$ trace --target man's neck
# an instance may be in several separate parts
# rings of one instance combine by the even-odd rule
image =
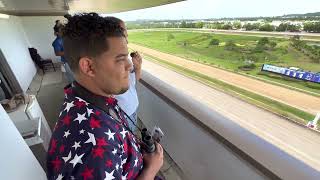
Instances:
[[[106,97],[111,97],[112,95],[106,93],[101,89],[99,88],[95,85],[91,83],[93,81],[87,81],[79,80],[76,82],[86,89],[92,93],[96,95],[98,95]]]

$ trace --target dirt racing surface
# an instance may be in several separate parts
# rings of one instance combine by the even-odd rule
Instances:
[[[128,46],[133,49],[140,52],[178,65],[183,67],[206,75],[210,77],[218,79],[224,82],[258,94],[272,99],[283,103],[297,108],[310,113],[315,114],[320,111],[320,98],[300,92],[271,84],[248,77],[220,69],[202,64],[182,58],[169,54],[165,53],[138,45],[134,44],[129,44]]]

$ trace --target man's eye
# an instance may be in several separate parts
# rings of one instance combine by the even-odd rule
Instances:
[[[118,59],[115,61],[120,62],[125,61],[125,58],[120,58],[122,59]]]

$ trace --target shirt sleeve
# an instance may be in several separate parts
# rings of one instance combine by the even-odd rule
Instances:
[[[63,47],[56,41],[52,43],[52,45],[54,49],[55,52],[63,52]]]

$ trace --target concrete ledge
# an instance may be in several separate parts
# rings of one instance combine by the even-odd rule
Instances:
[[[271,144],[226,118],[223,115],[213,111],[198,101],[190,98],[183,94],[182,94],[170,85],[165,83],[151,74],[144,72],[142,78],[142,85],[164,101],[167,105],[183,114],[195,123],[200,124],[204,130],[210,133],[211,135],[216,134],[216,138],[220,135],[220,143],[222,143],[235,154],[252,167],[257,169],[252,169],[252,171],[258,171],[261,175],[271,179],[316,179],[320,177],[320,173],[311,167],[298,160]],[[177,155],[173,155],[173,158],[182,169],[183,170],[191,170],[183,163],[184,159],[174,159],[177,158],[182,158]],[[196,175],[199,167],[194,167],[193,172],[187,172],[186,174],[193,173]],[[183,151],[184,149],[171,150],[170,155],[178,152],[175,151]],[[195,152],[197,151],[202,152],[201,147],[193,147]],[[169,140],[165,146],[170,146],[170,143],[175,143]],[[188,157],[200,161],[202,160],[196,157]],[[146,101],[153,101],[156,99],[149,99]],[[141,94],[142,98],[146,95]],[[147,112],[141,112],[142,115]],[[172,117],[170,118],[174,119],[177,117]]]

